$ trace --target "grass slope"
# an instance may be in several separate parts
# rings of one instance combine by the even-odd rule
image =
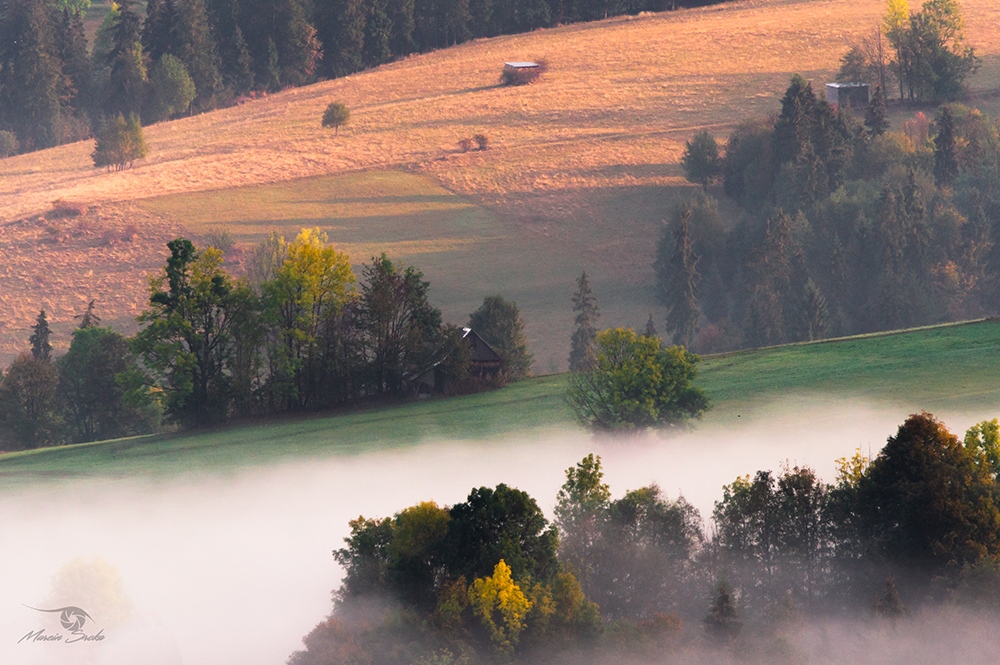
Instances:
[[[576,275],[587,269],[605,314],[602,324],[642,326],[649,312],[658,310],[651,293],[653,252],[660,223],[677,199],[691,191],[678,164],[683,145],[698,129],[708,128],[721,137],[739,119],[774,113],[791,74],[799,71],[819,84],[833,76],[850,39],[870,30],[884,10],[884,0],[746,0],[707,8],[619,18],[473,42],[403,60],[345,78],[283,92],[233,108],[152,126],[146,130],[151,156],[130,171],[110,174],[90,167],[90,141],[0,161],[0,221],[44,212],[57,197],[93,204],[137,200],[177,223],[203,224],[200,207],[232,222],[236,231],[248,238],[276,223],[290,229],[297,220],[344,227],[343,239],[365,253],[372,247],[390,248],[424,268],[448,317],[460,322],[482,295],[500,291],[521,304],[541,373],[564,368],[571,323],[568,301]],[[983,66],[971,82],[978,104],[995,112],[1000,61],[1000,5],[993,0],[962,0],[969,41],[983,57]],[[536,84],[515,88],[496,86],[503,60],[547,58],[550,71]],[[390,197],[417,189],[419,196],[444,196],[444,190],[462,198],[448,209],[435,211],[429,200],[407,212]],[[319,126],[323,108],[334,99],[352,108],[352,121],[336,137]],[[126,315],[136,297],[120,289],[95,292],[109,321]],[[306,200],[332,183],[357,200],[348,205],[318,203],[292,211],[287,204],[296,198]],[[33,282],[0,271],[0,291],[18,300],[39,297],[24,285]],[[11,243],[5,249],[54,272],[34,243]],[[490,150],[461,153],[455,142],[481,132],[491,137]],[[49,319],[67,325],[77,311],[53,305]],[[31,321],[22,318],[0,326],[24,331]],[[465,217],[479,227],[467,230],[453,220]],[[356,210],[377,204],[383,208],[359,217]],[[381,178],[385,189],[373,190],[370,183]],[[133,288],[140,295],[146,284],[139,279]],[[503,238],[487,244],[470,238]],[[417,220],[406,234],[405,219]]]
[[[298,457],[362,453],[434,439],[488,440],[499,437],[524,436],[572,426],[572,418],[563,400],[566,374],[528,380],[493,393],[412,403],[358,413],[279,421],[256,426],[240,426],[213,432],[115,441],[0,456],[0,486],[47,477],[155,475],[194,470],[224,471],[241,465],[266,463]],[[703,360],[700,382],[714,402],[706,422],[723,424],[758,413],[778,400],[812,395],[863,399],[868,404],[903,405],[911,409],[977,408],[1000,405],[1000,386],[994,378],[1000,373],[1000,322],[987,321],[773,348],[709,357]]]

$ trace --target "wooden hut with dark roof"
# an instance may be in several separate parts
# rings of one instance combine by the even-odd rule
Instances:
[[[470,328],[463,328],[463,339],[470,344],[470,357],[471,363],[470,374],[482,378],[492,377],[499,373],[502,363],[502,358],[480,335]]]

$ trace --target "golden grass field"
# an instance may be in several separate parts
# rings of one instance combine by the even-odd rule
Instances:
[[[541,372],[563,367],[570,326],[569,299],[574,279],[583,268],[591,272],[605,313],[602,325],[642,325],[655,304],[651,297],[651,263],[658,225],[675,199],[689,189],[678,163],[684,141],[704,127],[722,138],[739,119],[773,113],[792,73],[798,72],[822,85],[835,72],[851,38],[874,27],[883,9],[883,0],[755,0],[700,9],[614,19],[474,42],[396,62],[367,72],[273,95],[232,108],[147,128],[150,156],[128,172],[107,174],[90,166],[91,141],[0,161],[0,224],[43,213],[57,197],[114,209],[119,202],[136,202],[147,213],[197,234],[223,222],[247,242],[273,228],[320,225],[359,262],[370,252],[387,250],[426,269],[436,298],[456,323],[488,292],[511,294],[522,306]],[[983,58],[983,66],[971,82],[972,102],[990,112],[1000,111],[1000,4],[992,0],[962,0],[968,40]],[[536,84],[512,89],[496,86],[503,60],[546,58],[550,69]],[[85,297],[98,297],[110,320],[122,318],[146,283],[140,281],[111,290],[93,287]],[[352,108],[351,122],[336,136],[319,126],[321,111],[334,99]],[[22,287],[20,275],[0,275],[0,293],[27,300],[35,293]],[[490,150],[461,153],[456,142],[479,132],[490,137]],[[53,305],[55,319],[65,325],[75,313]],[[95,271],[115,270],[105,257],[92,256]],[[28,325],[21,314],[3,324],[22,331]],[[7,243],[5,253],[30,251]],[[8,329],[0,335],[5,354]]]

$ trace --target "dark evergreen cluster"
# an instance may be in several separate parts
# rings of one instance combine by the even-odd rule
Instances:
[[[1000,435],[996,419],[972,426],[962,442],[927,412],[910,416],[873,460],[859,455],[839,460],[835,484],[823,483],[810,468],[794,467],[737,478],[715,504],[710,530],[685,499],[669,500],[655,484],[614,497],[604,480],[600,457],[589,455],[569,470],[556,499],[554,526],[549,525],[531,496],[505,485],[472,490],[466,501],[449,508],[422,502],[387,518],[353,520],[345,546],[333,553],[346,572],[331,615],[304,638],[305,649],[291,656],[289,665],[331,665],[344,662],[439,663],[733,662],[723,654],[733,649],[752,662],[796,662],[770,657],[795,621],[852,619],[891,624],[937,604],[997,608],[997,597],[988,595],[1000,579],[998,524],[1000,517]]]
[[[150,0],[143,7],[132,0],[120,0],[111,9],[90,46],[84,31],[85,4],[58,4],[52,0],[3,0],[0,4],[0,132],[10,132],[23,152],[90,137],[115,117],[135,115],[145,124],[225,105],[253,91],[271,91],[312,82],[319,77],[339,77],[410,54],[449,46],[474,38],[521,32],[568,22],[594,20],[616,15],[708,4],[721,0],[400,0]]]
[[[655,267],[662,302],[669,308],[668,331],[678,339],[689,339],[703,352],[913,326],[997,314],[1000,301],[1000,126],[983,113],[960,105],[942,106],[927,133],[928,120],[920,112],[899,131],[889,131],[883,94],[877,89],[862,123],[850,112],[828,105],[801,77],[794,78],[783,99],[781,113],[774,120],[745,121],[730,135],[722,164],[724,191],[740,208],[724,219],[716,200],[702,192],[680,209],[664,230]]]

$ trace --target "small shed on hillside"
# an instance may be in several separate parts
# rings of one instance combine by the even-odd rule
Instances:
[[[841,107],[848,107],[856,111],[862,111],[867,108],[869,101],[869,84],[857,82],[850,83],[830,83],[826,84],[827,103]]]
[[[495,375],[499,372],[502,364],[502,358],[480,335],[470,328],[463,328],[463,339],[469,343],[471,364],[470,373],[474,376],[484,378]]]
[[[519,61],[515,62],[505,62],[501,78],[501,82],[507,85],[521,85],[529,83],[536,79],[542,71],[542,67],[541,63],[526,61]]]

